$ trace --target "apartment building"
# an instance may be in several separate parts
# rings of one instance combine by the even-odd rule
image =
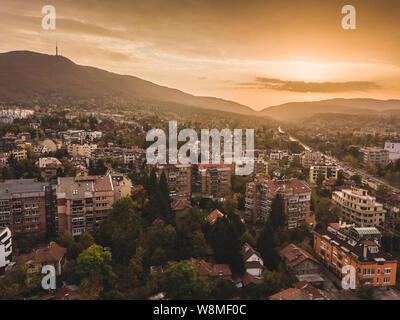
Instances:
[[[310,167],[309,178],[310,183],[317,183],[317,181],[319,174],[323,174],[324,180],[331,178],[338,179],[339,169],[337,166],[324,165],[322,166],[312,166]]]
[[[271,208],[272,201],[278,193],[282,196],[283,208],[286,218],[286,225],[288,229],[291,229],[299,227],[306,222],[306,218],[310,215],[311,190],[307,183],[298,179],[282,180],[269,180],[259,176],[256,180],[247,184],[246,189],[245,207],[246,211],[245,215],[247,222],[255,224],[259,222],[265,222],[268,218]]]
[[[57,232],[60,234],[68,230],[76,237],[86,231],[93,232],[97,230],[101,223],[109,213],[114,202],[122,197],[129,195],[131,191],[131,181],[125,177],[119,177],[108,174],[104,176],[90,176],[68,177],[59,178],[56,188],[57,196],[57,222],[58,228]]]
[[[389,153],[389,160],[394,161],[398,159],[400,159],[400,141],[386,141],[384,147],[384,149],[388,151]]]
[[[25,148],[20,147],[16,147],[16,148],[12,150],[9,153],[11,157],[12,154],[17,161],[21,161],[22,160],[27,159],[27,152]]]
[[[393,195],[386,196],[384,199],[383,203],[383,207],[386,211],[384,225],[385,229],[391,230],[396,229],[397,221],[399,220],[400,216],[400,195],[398,194],[391,194]]]
[[[216,198],[224,198],[229,194],[230,190],[230,183],[232,172],[234,165],[226,164],[200,164],[196,165],[193,165],[193,175],[192,179],[193,183],[193,190],[196,192],[200,192],[203,196],[207,197]]]
[[[275,196],[270,190],[269,185],[266,178],[261,176],[262,177],[257,177],[254,181],[247,183],[246,187],[245,200],[245,218],[246,222],[254,225],[258,224],[262,224],[266,222],[268,218],[271,209],[271,205],[272,201]]]
[[[382,149],[374,147],[369,147],[365,148],[361,148],[360,151],[363,155],[363,161],[365,164],[369,163],[373,163],[385,166],[389,163],[389,150],[385,149]]]
[[[354,223],[358,226],[363,227],[370,227],[383,226],[385,218],[386,211],[381,203],[376,202],[376,198],[368,195],[367,190],[354,187],[350,189],[344,189],[340,191],[334,191],[332,195],[333,201],[340,207],[342,219],[350,223]]]
[[[52,214],[51,209],[51,205],[53,194],[51,185],[48,183],[34,181],[33,179],[21,179],[17,180],[8,180],[0,184],[0,228],[9,227],[13,235],[28,234],[45,234],[47,230],[46,217]]]
[[[163,172],[167,180],[168,185],[170,194],[170,196],[190,196],[192,191],[191,186],[192,188],[191,175],[191,164],[177,164],[175,165],[171,164],[165,165],[161,165],[157,164],[156,174],[159,180]]]
[[[306,151],[301,155],[301,162],[302,166],[306,168],[310,168],[311,166],[324,165],[325,165],[325,157],[322,153],[318,152]]]
[[[93,152],[97,149],[97,145],[95,144],[69,144],[67,147],[68,153],[73,156],[82,156],[88,158],[90,158]]]
[[[93,142],[94,140],[102,137],[102,132],[100,131],[94,131],[74,130],[69,130],[65,131],[60,133],[60,134],[63,138],[65,141],[69,141],[73,142],[73,141],[77,142],[81,144],[85,142]]]
[[[343,277],[342,268],[347,265],[355,267],[357,284],[361,281],[376,287],[385,287],[394,286],[396,282],[397,261],[389,254],[382,250],[377,235],[380,232],[375,228],[355,228],[351,226],[336,224],[331,224],[328,228],[322,231],[314,231],[314,250],[318,256],[319,260],[331,271],[341,278]]]

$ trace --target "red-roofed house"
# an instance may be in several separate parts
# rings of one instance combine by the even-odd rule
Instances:
[[[264,263],[262,258],[260,254],[256,251],[247,243],[245,243],[242,247],[241,252],[243,259],[243,260],[245,264],[246,272],[255,277],[260,278],[264,269]]]
[[[207,222],[211,225],[215,225],[214,224],[218,218],[220,218],[224,217],[224,214],[222,213],[217,209],[214,209],[206,218]]]
[[[296,275],[313,274],[319,273],[320,269],[320,264],[317,259],[307,252],[293,244],[289,244],[289,245],[282,249],[279,253],[285,264],[288,269]]]

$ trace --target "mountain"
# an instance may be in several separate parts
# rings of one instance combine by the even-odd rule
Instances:
[[[384,112],[391,113],[398,113],[400,110],[400,100],[387,100],[365,99],[329,99],[331,100],[326,100],[310,102],[294,102],[266,108],[260,111],[260,115],[270,117],[282,121],[288,121],[293,122],[305,119],[317,114],[332,113],[350,114],[359,115],[372,115]]]
[[[0,54],[0,102],[29,103],[33,102],[58,103],[62,102],[69,103],[81,103],[94,102],[105,105],[127,105],[133,108],[139,105],[149,105],[161,107],[163,103],[183,105],[250,115],[256,113],[250,108],[235,102],[211,97],[203,97],[191,95],[178,90],[158,85],[133,76],[115,74],[97,68],[78,65],[65,57],[43,54],[27,51],[14,51]]]

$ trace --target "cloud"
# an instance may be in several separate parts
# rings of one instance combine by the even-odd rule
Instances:
[[[328,93],[343,92],[366,91],[382,88],[381,86],[374,82],[366,81],[358,81],[336,82],[316,82],[294,81],[289,81],[278,79],[259,77],[257,77],[254,82],[239,83],[239,85],[246,88],[261,89],[284,91],[299,92],[304,93],[308,92],[317,93]]]

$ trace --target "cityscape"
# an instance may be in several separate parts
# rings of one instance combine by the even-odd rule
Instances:
[[[398,2],[386,0],[381,6],[372,0],[350,6],[340,1],[317,5],[321,26],[312,28],[314,14],[306,12],[318,2],[306,0],[303,8],[297,1],[234,1],[229,5],[224,1],[131,1],[100,2],[92,9],[92,0],[74,4],[61,0],[45,7],[38,1],[5,0],[0,12],[5,30],[0,48],[0,300],[145,300],[157,303],[178,300],[272,301],[281,300],[400,300],[400,74]],[[282,21],[282,30],[271,21],[264,21],[261,13],[273,10]],[[349,57],[342,56],[342,49],[326,43],[326,35],[349,46]],[[188,309],[162,309],[162,303],[153,315],[173,314],[184,316]],[[12,17],[18,25],[18,34],[7,24]],[[222,309],[226,312],[242,313],[244,309]],[[306,15],[304,20],[293,16],[293,12]]]

